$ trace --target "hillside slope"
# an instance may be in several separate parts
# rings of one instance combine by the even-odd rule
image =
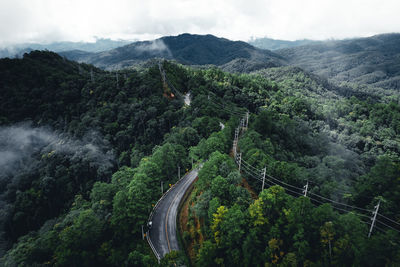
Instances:
[[[298,47],[276,50],[275,52],[284,57],[292,64],[339,83],[346,82],[371,85],[375,87],[380,87],[388,89],[400,89],[400,34],[383,34],[365,38],[326,42]]]
[[[298,40],[293,41],[274,39],[265,37],[263,38],[257,38],[251,39],[248,43],[254,46],[262,49],[275,50],[294,47],[302,46],[312,44],[318,43],[321,41],[316,41],[308,39]]]
[[[154,58],[162,58],[174,60],[187,65],[206,65],[210,64],[219,66],[230,62],[237,59],[242,59],[251,64],[257,64],[263,67],[279,66],[285,63],[283,58],[269,51],[256,48],[244,42],[238,41],[232,41],[222,38],[218,38],[212,35],[199,35],[183,34],[178,36],[170,36],[150,41],[137,42],[111,50],[94,54],[77,51],[64,52],[59,54],[71,59],[93,64],[99,67],[109,69],[117,69],[129,66],[139,62]]]

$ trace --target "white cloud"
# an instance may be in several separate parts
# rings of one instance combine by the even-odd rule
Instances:
[[[95,37],[134,39],[151,39],[166,35],[174,35],[186,32],[203,34],[209,33],[228,38],[246,40],[252,36],[288,39],[310,38],[314,39],[341,38],[370,35],[379,33],[400,31],[400,17],[397,13],[400,8],[400,2],[396,0],[323,0],[217,0],[171,0],[167,1],[157,0],[116,0],[112,1],[94,0],[0,0],[0,46],[21,42],[46,42],[66,40],[79,41],[79,40],[90,41]]]

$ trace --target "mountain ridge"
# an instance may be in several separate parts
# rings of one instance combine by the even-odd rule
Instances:
[[[142,41],[133,43],[107,51],[93,54],[80,52],[76,51],[59,53],[61,55],[73,60],[93,64],[98,67],[109,69],[117,69],[130,66],[141,61],[159,57],[171,60],[175,60],[183,64],[190,65],[205,65],[210,64],[220,66],[228,63],[235,59],[242,58],[253,64],[261,64],[265,67],[278,66],[286,64],[284,58],[270,51],[257,48],[243,41],[233,41],[223,38],[219,38],[212,35],[195,35],[186,33],[176,36],[167,36],[151,41]]]
[[[256,47],[263,49],[272,50],[272,51],[280,49],[295,47],[312,44],[316,44],[324,41],[313,40],[309,39],[305,39],[292,41],[286,40],[274,39],[266,37],[262,37],[264,38],[252,38],[248,43]]]
[[[337,83],[348,83],[369,85],[389,89],[400,89],[400,33],[392,33],[390,34],[382,34],[369,37],[326,42],[291,48],[287,48],[274,51],[283,57],[292,65],[298,66],[317,75],[327,78]]]

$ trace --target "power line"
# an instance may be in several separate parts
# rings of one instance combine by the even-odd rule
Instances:
[[[208,98],[209,102],[220,109],[224,110],[226,112],[232,114],[230,115],[240,116],[244,115],[246,112],[240,113],[242,112],[239,112],[229,109],[222,104],[218,103],[214,100],[213,101],[210,97],[209,100]]]
[[[226,108],[222,107],[218,105],[212,101],[210,99],[209,103],[213,105],[214,107],[215,108],[225,112],[230,115],[233,116],[239,116],[240,118],[241,114],[240,114],[233,112],[230,110]]]
[[[285,190],[295,194],[299,196],[302,196],[303,194],[299,192],[297,192],[293,190],[280,185],[277,183],[267,178],[265,178],[265,181],[268,181],[274,185],[278,185],[284,188]],[[261,180],[258,178],[257,178],[259,181],[263,181]]]
[[[291,189],[287,188],[287,186],[301,191],[304,192],[302,188],[297,187],[284,182],[269,175],[265,175],[269,178],[265,178],[266,180],[275,185],[279,185],[283,187],[285,190],[293,193],[300,196],[300,195],[304,195]],[[252,166],[243,160],[241,161],[246,164],[242,164],[242,169],[253,178],[257,179],[258,181],[262,181],[261,179],[256,176],[258,176],[257,172],[250,168]],[[328,201],[331,203],[338,205],[342,205],[348,207],[365,211],[370,212],[370,210],[368,210],[349,205],[332,200],[321,196],[314,193],[308,192],[311,194],[315,196],[319,197]],[[308,197],[312,200],[319,203],[323,204],[327,204],[327,202],[323,202],[318,200],[314,198]],[[347,210],[343,209],[333,206],[331,206],[335,209],[346,212],[350,212]],[[363,214],[354,213],[356,214],[363,217],[369,218],[369,217]],[[275,182],[269,179],[272,179],[276,181],[277,182]],[[280,185],[282,184],[286,186],[284,186]]]
[[[393,227],[386,224],[376,219],[376,222],[381,224],[395,231],[400,233],[400,231],[397,229],[393,228]]]
[[[310,194],[325,200],[336,204],[339,205],[341,205],[355,209],[362,210],[360,211],[372,212],[372,210],[368,210],[363,208],[361,208],[354,206],[339,202],[336,201],[319,195],[314,193],[310,192]]]
[[[246,114],[246,112],[242,112],[233,110],[234,109],[229,109],[229,107],[222,104],[211,98],[208,99],[209,101],[215,105],[220,107],[228,112],[233,113],[231,114],[235,114],[239,116],[244,116],[242,115]]]
[[[250,175],[254,178],[260,181],[262,181],[262,179],[257,176],[259,175],[255,173],[249,169],[248,168],[247,166],[243,165],[242,164],[242,169],[244,170]]]
[[[335,194],[336,192],[340,192],[344,195],[345,194],[354,194],[354,192],[352,192],[340,189],[336,187],[334,190]],[[308,180],[310,183],[315,185],[319,186],[319,183],[316,182],[312,180]],[[303,179],[304,181],[307,179]]]
[[[375,228],[382,232],[382,233],[386,234],[386,231],[380,227],[379,228],[376,224],[374,227]],[[370,225],[373,223],[371,222],[368,224]]]
[[[284,182],[276,178],[275,178],[268,174],[266,174],[266,176],[273,180],[277,181],[277,182],[285,185],[295,189],[303,191],[303,188],[300,188]],[[250,164],[246,162],[242,159],[243,162],[251,167],[255,169],[255,168],[250,165]],[[261,172],[260,170],[256,169],[256,170]]]
[[[395,224],[400,226],[400,223],[397,222],[383,215],[378,213],[378,216],[380,216],[384,218],[393,223],[395,223]]]
[[[336,201],[319,195],[311,192],[308,193],[310,194],[325,200],[338,205],[342,205],[353,209],[357,209],[362,211],[371,212],[371,210],[369,210],[361,208]],[[273,180],[277,181],[277,182],[285,185],[292,188],[303,191],[303,189],[292,185],[273,177],[270,175],[266,174],[266,176]],[[243,164],[244,163],[253,169],[254,169],[257,171],[259,171],[248,163],[242,159]]]
[[[288,188],[289,187],[302,191],[307,198],[308,183],[307,183],[305,191],[300,188],[284,182],[269,175],[265,175],[265,167],[263,174],[257,172],[260,171],[244,160],[240,157],[237,163],[241,165],[242,169],[249,177],[253,178],[258,181],[262,182],[264,187],[265,180],[269,185],[278,185],[282,186],[285,190],[294,194],[298,196],[304,195],[300,193]],[[320,198],[329,202],[324,202],[308,196],[309,200],[322,204],[335,204],[331,206],[331,207],[342,212],[348,213],[350,211],[334,206],[336,205],[340,205],[365,212],[372,212],[369,210],[339,202],[333,200],[319,195],[311,192],[309,194]],[[391,229],[399,233],[400,231],[376,219],[377,214],[378,216],[379,203],[374,213],[373,223],[368,224],[372,226],[371,227],[368,236],[370,236],[374,227],[376,227],[375,222],[382,224]],[[364,218],[370,219],[370,217],[364,214],[351,211],[355,215]],[[400,224],[380,214],[379,215],[399,225]],[[260,179],[259,175],[263,175],[263,179]],[[362,219],[361,222],[365,223]],[[279,184],[285,185],[283,186]]]
[[[249,168],[248,166],[244,165],[242,165],[243,169],[244,167],[248,173],[251,173],[251,175],[256,176],[258,180],[262,181],[262,174],[256,172],[250,169]]]
[[[245,164],[246,164],[253,169],[257,171],[261,171],[260,170],[253,166],[249,163],[245,161],[242,159]]]
[[[376,225],[373,227],[375,228],[381,232],[381,233],[386,234],[387,232],[387,231]],[[398,246],[400,246],[400,243],[399,243],[394,240],[388,240],[388,241],[393,243]],[[370,221],[369,225],[373,224],[371,222]]]
[[[257,169],[253,167],[246,162],[242,159],[242,163],[248,167],[248,169],[252,170],[252,171],[258,175],[261,175],[262,171],[262,170]]]
[[[212,101],[213,103],[222,107],[223,108],[227,108],[224,106],[225,105],[220,103],[216,100],[220,98],[217,95],[211,91],[208,91],[208,100]],[[242,116],[248,112],[247,110],[244,112],[240,112],[233,110],[231,110],[229,111],[238,115]],[[210,97],[210,94],[216,99],[214,100]]]

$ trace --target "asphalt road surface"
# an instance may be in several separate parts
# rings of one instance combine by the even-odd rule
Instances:
[[[174,250],[179,250],[178,240],[177,223],[178,208],[186,191],[196,178],[198,174],[198,170],[193,170],[187,174],[165,194],[163,198],[159,203],[153,213],[152,222],[152,226],[149,232],[149,238],[157,255],[155,255],[163,259],[164,255]]]

